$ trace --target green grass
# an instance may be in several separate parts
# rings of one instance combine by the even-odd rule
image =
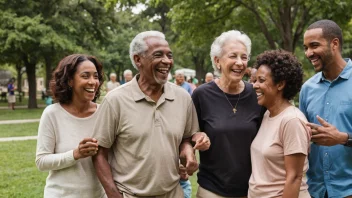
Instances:
[[[15,106],[27,106],[28,104],[28,98],[22,98],[22,100],[20,103],[19,100],[16,96],[16,101]],[[1,100],[3,101],[0,101],[0,105],[1,107],[5,106],[9,106],[8,105],[7,99],[6,101]],[[37,103],[38,105],[41,104],[45,105],[45,101],[40,99],[37,99]]]
[[[32,198],[43,197],[43,191],[45,184],[45,180],[48,174],[47,172],[42,172],[38,171],[35,165],[35,158],[36,140],[26,140],[28,141],[4,142],[0,143],[0,184],[0,197],[13,198]]]
[[[39,119],[44,109],[43,108],[40,108],[36,109],[17,109],[13,111],[14,110],[4,109],[0,109],[0,120],[12,120],[31,119]]]
[[[0,127],[0,137],[10,137],[29,136],[33,136],[37,135],[38,131],[39,122],[34,122],[36,123],[30,123],[12,124],[1,124]]]

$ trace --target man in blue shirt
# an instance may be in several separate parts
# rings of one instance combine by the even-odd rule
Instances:
[[[185,77],[183,72],[179,70],[178,69],[175,73],[175,80],[176,84],[182,87],[183,87],[191,96],[193,92],[191,86],[188,82],[185,81]]]
[[[343,41],[341,28],[334,22],[329,20],[320,20],[310,25],[304,35],[304,48],[306,57],[309,59],[317,73],[303,85],[300,95],[300,109],[306,116],[310,123],[306,124],[312,129],[312,137],[311,151],[309,155],[309,169],[307,173],[308,179],[309,191],[312,197],[317,198],[333,198],[352,197],[352,95],[352,63],[350,59],[343,59],[341,54]]]

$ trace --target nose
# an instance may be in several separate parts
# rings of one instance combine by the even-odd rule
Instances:
[[[313,50],[312,50],[308,48],[305,52],[306,57],[308,58],[314,55],[314,54]]]
[[[243,62],[244,61],[240,58],[242,57],[237,57],[236,64],[237,65],[244,65]]]
[[[253,88],[256,89],[258,89],[259,88],[258,81],[255,81],[254,85],[253,83]]]
[[[167,56],[165,55],[162,59],[161,61],[166,64],[171,64],[172,63],[172,59],[171,59]]]

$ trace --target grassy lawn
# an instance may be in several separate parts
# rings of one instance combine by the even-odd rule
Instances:
[[[24,106],[28,105],[28,98],[22,98],[22,100],[20,103],[19,100],[20,99],[16,98],[16,102],[15,105],[18,106]],[[0,101],[0,106],[8,106],[7,100],[5,101]],[[41,104],[45,104],[45,101],[40,99],[37,99],[37,103],[38,105]]]
[[[10,137],[29,136],[33,136],[37,135],[38,131],[39,122],[34,122],[36,123],[30,123],[12,124],[4,124],[0,125],[0,137]]]
[[[35,165],[35,158],[36,140],[27,140],[29,141],[5,142],[1,142],[0,145],[0,179],[0,197],[15,198],[32,198],[43,197],[43,191],[45,184],[45,180],[47,176],[48,172],[42,172],[38,171]]]
[[[4,109],[0,109],[0,120],[12,120],[31,119],[39,119],[44,109],[45,108],[40,108],[36,109],[17,109],[13,111],[14,110]]]

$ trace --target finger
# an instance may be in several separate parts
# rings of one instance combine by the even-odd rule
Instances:
[[[316,116],[317,120],[321,123],[321,125],[326,127],[330,126],[330,124],[318,115]]]
[[[318,129],[316,128],[320,127],[320,125],[313,123],[307,123],[306,125],[311,129]]]
[[[311,136],[319,134],[318,130],[314,129],[312,129],[311,132]]]

